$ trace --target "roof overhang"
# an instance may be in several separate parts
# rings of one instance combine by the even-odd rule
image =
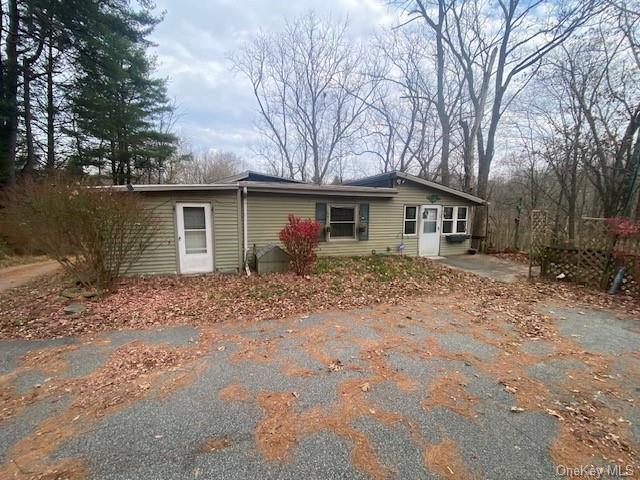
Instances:
[[[209,191],[232,190],[238,190],[238,184],[138,184],[133,185],[123,185],[104,187],[100,188],[108,188],[122,191],[143,192],[163,192],[186,191]]]
[[[271,193],[292,194],[305,194],[310,195],[333,196],[368,197],[378,197],[389,198],[397,195],[398,190],[394,188],[372,187],[349,186],[343,185],[326,185],[304,184],[290,184],[263,182],[239,182],[240,187],[246,187],[248,191],[253,192]]]
[[[488,205],[487,201],[481,198],[454,188],[448,187],[436,182],[430,181],[404,172],[396,171],[392,171],[348,182],[347,185],[367,185],[385,183],[390,186],[403,183],[403,181],[409,181],[455,196],[459,198],[463,198],[473,203],[480,205]]]
[[[395,172],[396,177],[409,181],[427,186],[434,189],[462,198],[466,199],[478,205],[484,205],[488,203],[483,199],[459,190],[444,186],[438,183],[427,180],[402,172]]]
[[[259,172],[251,170],[247,170],[238,174],[225,177],[218,180],[217,183],[236,183],[242,181],[258,181],[265,182],[288,183],[304,184],[306,182],[289,178]]]

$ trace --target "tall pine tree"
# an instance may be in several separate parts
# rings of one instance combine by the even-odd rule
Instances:
[[[103,12],[104,18],[100,34],[87,39],[87,44],[77,57],[80,73],[74,81],[73,112],[75,128],[73,132],[77,139],[78,151],[74,159],[74,165],[79,168],[96,167],[101,173],[108,169],[113,184],[123,184],[138,180],[142,173],[154,168],[154,164],[162,162],[174,152],[175,135],[160,131],[158,127],[160,118],[172,108],[167,97],[165,80],[153,77],[153,64],[146,51],[149,44],[146,37],[158,20],[147,10],[136,12],[123,6],[115,11]]]
[[[165,80],[154,78],[154,66],[147,52],[151,45],[147,38],[160,19],[153,15],[154,4],[146,0],[7,0],[0,3],[0,44],[4,47],[0,55],[0,184],[13,182],[17,176],[51,171],[65,164],[77,173],[109,172],[113,183],[131,182],[145,173],[154,171],[156,179],[166,160],[175,150],[176,138],[168,132],[164,120],[172,108],[167,98]],[[74,153],[68,157],[70,147]]]

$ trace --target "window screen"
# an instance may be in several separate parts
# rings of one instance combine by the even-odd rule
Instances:
[[[416,234],[417,216],[417,206],[405,206],[404,217],[404,235],[412,235]]]
[[[207,253],[206,230],[205,207],[183,207],[184,234],[185,236],[185,250],[186,254],[196,254]]]
[[[442,230],[444,234],[459,234],[467,232],[468,218],[468,207],[459,206],[457,207],[444,207],[443,212]]]
[[[330,211],[330,234],[331,238],[351,238],[355,237],[355,207],[345,206],[331,206]]]

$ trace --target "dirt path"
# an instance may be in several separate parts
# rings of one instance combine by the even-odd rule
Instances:
[[[37,277],[53,272],[59,268],[59,264],[55,261],[51,260],[46,261],[0,269],[0,292],[7,290],[14,287],[20,286]]]

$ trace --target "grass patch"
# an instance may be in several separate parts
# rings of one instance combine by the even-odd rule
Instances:
[[[252,299],[263,300],[267,300],[279,297],[285,294],[287,290],[284,285],[277,283],[267,283],[263,284],[256,284],[248,291],[247,296]]]
[[[387,283],[401,280],[434,278],[434,270],[431,264],[423,260],[405,256],[385,255],[373,255],[369,256],[339,257],[325,257],[318,259],[314,271],[318,275],[331,275],[337,277],[362,277],[377,283]]]

